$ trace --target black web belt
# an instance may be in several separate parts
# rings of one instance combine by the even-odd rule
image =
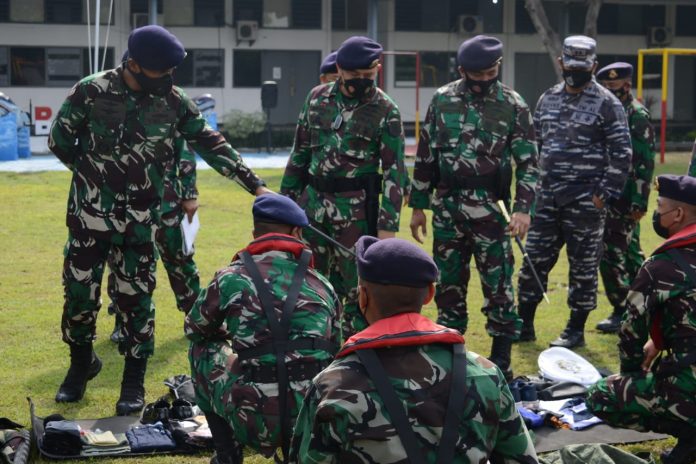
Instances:
[[[357,355],[365,367],[368,375],[374,383],[378,393],[382,400],[406,452],[408,460],[411,464],[426,464],[427,461],[407,416],[404,406],[398,397],[394,388],[386,374],[382,365],[374,349],[356,350]],[[466,393],[466,360],[464,344],[454,344],[453,349],[452,382],[451,383],[443,430],[437,453],[437,464],[451,463],[454,457],[458,435],[458,426],[461,421]]]
[[[288,339],[292,313],[297,302],[302,285],[305,279],[311,256],[311,251],[303,250],[297,267],[293,276],[291,285],[288,290],[286,299],[282,307],[280,320],[276,317],[274,301],[270,288],[265,282],[255,262],[249,253],[245,251],[240,254],[244,265],[251,278],[258,293],[259,298],[270,327],[273,339],[273,346],[276,358],[276,374],[278,385],[278,394],[280,421],[282,460],[278,456],[277,451],[274,456],[275,462],[287,462],[288,456],[291,424],[289,423],[287,401],[289,385],[288,371],[285,361],[285,355],[289,350],[290,343]]]
[[[363,190],[379,193],[381,192],[382,178],[381,174],[369,174],[354,178],[319,177],[310,175],[308,179],[308,184],[318,191],[326,193],[338,193]]]
[[[286,363],[285,367],[287,372],[288,381],[301,381],[310,380],[318,374],[329,365],[330,361],[316,361],[312,362],[298,362]],[[256,383],[274,383],[278,382],[278,371],[276,365],[263,365],[259,366],[246,366],[242,367],[242,374],[246,381]]]
[[[466,190],[477,189],[484,189],[488,191],[497,192],[499,188],[499,176],[495,173],[490,175],[471,176],[463,177],[447,177],[442,179],[443,184],[449,188]]]

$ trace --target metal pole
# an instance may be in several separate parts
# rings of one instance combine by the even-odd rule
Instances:
[[[379,13],[378,0],[369,0],[368,11],[368,36],[372,39],[376,41],[378,40],[378,15]]]
[[[267,153],[271,154],[272,150],[272,133],[270,117],[270,108],[266,108],[266,119],[267,117],[266,125],[267,131],[266,145]]]
[[[150,0],[148,13],[149,13],[148,23],[152,25],[156,25],[157,23],[157,0]]]
[[[94,50],[94,72],[97,72],[99,68],[99,38],[100,16],[100,12],[101,0],[95,0],[96,5],[95,8],[95,22],[94,20],[95,27]]]
[[[420,83],[421,65],[420,52],[416,52],[416,86],[415,109],[415,137],[416,145],[418,145],[420,134],[420,122],[419,103]]]
[[[660,137],[661,141],[660,154],[660,163],[664,165],[665,155],[666,131],[667,105],[668,81],[668,72],[669,56],[667,50],[665,49],[662,55],[662,74],[661,109],[661,133]]]

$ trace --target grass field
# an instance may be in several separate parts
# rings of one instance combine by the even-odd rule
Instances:
[[[90,382],[84,399],[76,404],[56,404],[53,398],[69,364],[68,347],[61,342],[60,321],[63,301],[61,284],[62,250],[66,238],[65,209],[70,176],[66,171],[30,174],[0,173],[0,343],[0,416],[29,425],[27,397],[32,397],[40,417],[57,412],[69,418],[93,418],[113,415],[118,396],[123,360],[108,338],[114,323],[104,310],[98,322],[98,337],[94,348],[104,363],[103,371]],[[200,269],[202,285],[207,285],[214,272],[227,264],[235,252],[250,241],[252,197],[213,171],[199,172],[201,230],[197,242],[196,261]],[[182,331],[182,315],[177,310],[164,270],[160,264],[155,298],[157,309],[156,352],[149,364],[146,380],[147,402],[153,401],[167,392],[162,380],[174,374],[188,373],[187,344]],[[513,364],[516,375],[537,373],[536,357],[562,331],[567,319],[567,261],[563,252],[549,279],[550,304],[542,303],[537,314],[537,342],[514,345]],[[616,337],[597,333],[593,328],[595,324],[609,313],[610,307],[600,287],[599,308],[590,315],[586,337],[588,346],[577,351],[597,365],[617,371]],[[466,336],[468,349],[488,356],[490,344],[479,309],[482,299],[478,275],[473,271],[468,302],[471,314],[470,328]],[[660,242],[650,225],[650,216],[655,205],[655,196],[653,192],[648,213],[643,222],[642,248],[649,254]],[[685,173],[688,162],[687,153],[671,153],[665,164],[657,166],[657,173]],[[137,460],[150,463],[208,463],[209,456],[202,455],[194,457],[156,457]],[[278,189],[282,170],[260,170],[270,188]],[[627,447],[656,452],[673,442],[666,440]],[[404,209],[399,237],[409,239],[410,209]],[[267,462],[257,456],[250,456],[246,462],[255,463]],[[435,307],[431,304],[426,310],[427,316],[434,317]],[[430,250],[432,235],[428,235],[426,249]],[[517,270],[521,261],[516,255]],[[106,464],[116,460],[100,460]]]

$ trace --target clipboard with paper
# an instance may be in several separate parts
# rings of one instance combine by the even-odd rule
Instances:
[[[180,224],[183,239],[182,242],[182,250],[185,256],[189,256],[193,254],[195,250],[194,246],[194,242],[200,227],[200,222],[198,213],[197,211],[189,221],[188,215],[184,215]]]

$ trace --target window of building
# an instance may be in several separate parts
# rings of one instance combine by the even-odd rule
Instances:
[[[218,27],[223,25],[225,17],[224,4],[224,0],[194,0],[194,23],[196,26],[209,27]]]
[[[0,22],[8,22],[10,18],[9,6],[10,0],[0,0]]]
[[[233,55],[233,87],[261,87],[261,50],[234,50]]]
[[[0,87],[9,86],[10,81],[9,78],[9,56],[7,47],[0,47]]]
[[[163,11],[163,24],[166,26],[194,26],[194,0],[164,0]]]
[[[114,53],[114,49],[110,47],[106,49],[106,56],[104,57],[105,52],[103,47],[99,47],[99,62],[95,69],[100,70],[106,70],[115,68]],[[94,49],[82,48],[83,59],[82,60],[83,65],[82,72],[82,76],[87,76],[91,74],[90,65],[90,61],[94,56]],[[104,63],[102,68],[102,62]]]
[[[426,3],[419,0],[400,0],[394,4],[395,26],[396,31],[421,31],[454,32],[458,31],[460,16],[477,16],[481,24],[480,28],[482,32],[491,33],[502,32],[503,16],[503,1],[494,4],[489,0],[462,1],[458,0],[430,0]]]
[[[233,0],[233,19],[236,25],[236,20],[252,20],[257,21],[260,25],[262,22],[264,9],[263,8],[263,0]]]
[[[130,0],[130,12],[133,13],[145,13],[145,14],[149,13],[149,8],[150,0]],[[157,0],[157,14],[163,14],[163,0]]]
[[[332,16],[332,29],[336,30],[367,31],[367,0],[332,0],[331,12]]]
[[[78,81],[84,76],[83,69],[83,56],[82,49],[78,48],[46,48],[46,81],[47,85],[58,85],[71,86]]]
[[[677,36],[696,36],[696,26],[694,23],[694,18],[696,18],[696,6],[692,6],[678,5],[676,8],[676,28],[675,32]]]
[[[11,78],[10,82],[12,86],[45,86],[45,49],[40,47],[10,47]]]
[[[70,47],[0,47],[0,85],[23,86],[71,86],[84,77],[91,74],[89,64],[90,57],[93,51],[86,48]],[[108,48],[104,59],[104,49],[100,47],[99,60],[99,70],[104,62],[104,69],[111,69],[114,65],[114,48]]]
[[[598,34],[644,35],[648,33],[651,27],[664,26],[665,22],[665,6],[613,4],[604,4],[600,10],[597,25]]]
[[[44,22],[44,0],[10,0],[9,11],[9,20],[12,22]]]
[[[224,87],[224,50],[220,49],[194,49],[188,51],[187,57],[184,60],[176,69],[174,73],[174,81],[176,85],[183,87]]]
[[[83,2],[80,0],[52,0],[45,3],[45,22],[49,23],[72,24],[79,24],[83,22],[82,14]]]
[[[420,84],[421,87],[439,87],[453,80],[459,79],[456,62],[456,54],[453,52],[420,52],[421,61]],[[416,67],[416,60],[415,56],[409,55],[394,55],[395,65],[395,78],[394,83],[395,87],[415,87]]]
[[[550,1],[543,1],[544,9],[550,24],[559,35],[564,36],[572,34],[582,34],[584,30],[584,24],[587,9],[585,3],[565,3]],[[526,9],[524,0],[517,0],[515,6],[515,32],[519,34],[536,34],[536,30]]]
[[[321,29],[321,0],[263,0],[263,20],[262,27],[267,28],[285,28],[308,29]]]

